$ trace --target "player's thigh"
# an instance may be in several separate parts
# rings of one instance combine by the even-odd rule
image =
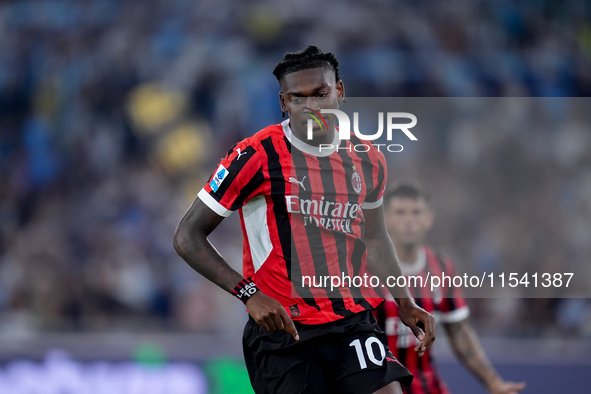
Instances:
[[[387,338],[380,329],[375,330],[369,325],[361,325],[359,330],[354,335],[343,338],[341,349],[338,359],[337,380],[339,384],[339,392],[356,394],[380,392],[379,390],[387,388],[393,390],[399,385],[391,383],[398,381],[408,385],[412,380],[412,374],[394,358],[387,346]],[[397,391],[384,391],[386,393]]]
[[[328,366],[322,363],[317,354],[321,347],[315,345],[314,341],[307,341],[303,339],[296,343],[284,338],[292,336],[282,331],[277,331],[266,334],[256,323],[252,322],[245,327],[243,342],[243,347],[246,365],[254,391],[258,394],[269,394],[273,393],[290,394],[323,394],[330,393],[332,389],[331,382],[328,378],[331,374],[325,370]]]
[[[403,393],[402,388],[399,382],[398,381],[394,381],[388,385],[374,392],[373,394],[401,394]]]

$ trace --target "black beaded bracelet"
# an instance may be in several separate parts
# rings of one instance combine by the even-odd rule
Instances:
[[[237,284],[232,293],[235,296],[239,299],[245,304],[250,297],[260,290],[255,284],[255,283],[250,280],[250,278],[246,278]]]

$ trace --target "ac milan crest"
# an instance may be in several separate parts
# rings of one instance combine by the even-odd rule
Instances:
[[[358,194],[361,192],[362,188],[362,181],[361,177],[357,171],[354,171],[352,175],[351,181],[352,185],[354,191]]]

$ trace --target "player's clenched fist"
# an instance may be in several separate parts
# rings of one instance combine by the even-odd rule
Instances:
[[[250,315],[266,332],[270,332],[280,330],[284,330],[292,335],[295,340],[299,340],[299,336],[294,324],[282,305],[275,299],[266,295],[259,291],[248,299],[246,306]]]

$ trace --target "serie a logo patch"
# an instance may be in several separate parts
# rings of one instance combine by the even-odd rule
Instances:
[[[218,189],[221,184],[228,174],[228,170],[221,164],[220,164],[213,177],[211,181],[210,182],[210,186],[213,192],[217,192]]]

